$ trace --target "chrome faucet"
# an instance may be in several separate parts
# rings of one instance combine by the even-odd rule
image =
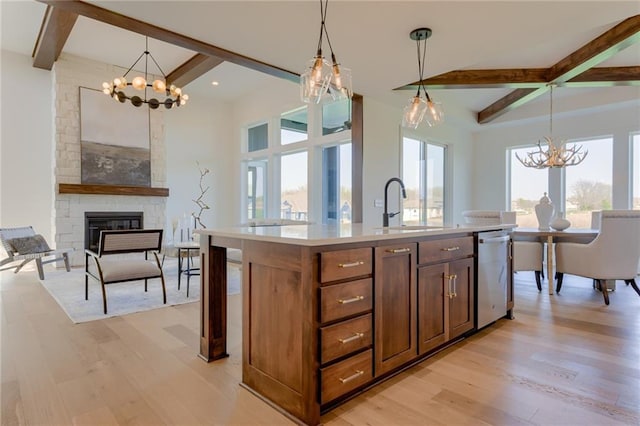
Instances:
[[[383,222],[383,227],[389,227],[389,219],[399,214],[401,212],[388,213],[388,188],[391,183],[395,181],[399,183],[401,190],[403,198],[407,198],[404,184],[401,179],[395,177],[388,180],[385,185],[384,205]]]

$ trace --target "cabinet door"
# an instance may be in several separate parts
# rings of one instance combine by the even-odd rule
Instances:
[[[418,268],[418,325],[418,335],[419,353],[423,354],[445,343],[447,336],[448,321],[445,321],[448,311],[448,306],[449,300],[447,286],[448,282],[446,278],[447,268],[446,264],[438,264],[430,266]]]
[[[466,258],[449,263],[449,277],[451,277],[451,282],[446,284],[452,286],[452,294],[449,298],[449,339],[453,339],[474,328],[475,301],[474,298],[474,258]]]
[[[382,246],[375,249],[375,356],[375,376],[380,375],[411,360],[417,356],[416,330],[416,244],[402,244],[391,246]]]

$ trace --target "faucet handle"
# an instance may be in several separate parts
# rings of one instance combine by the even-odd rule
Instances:
[[[392,218],[399,214],[401,212],[395,212],[393,213],[388,213],[388,217],[391,218]]]

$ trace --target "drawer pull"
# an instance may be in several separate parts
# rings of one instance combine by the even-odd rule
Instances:
[[[459,250],[461,248],[458,246],[455,246],[451,247],[443,248],[440,250],[448,252]]]
[[[349,299],[337,299],[338,303],[343,304],[347,304],[357,302],[362,300],[366,297],[360,295]]]
[[[354,261],[356,262],[346,263],[340,263],[339,262],[338,267],[343,268],[355,267],[359,266],[364,265],[364,262],[362,261]]]
[[[364,333],[358,333],[360,332],[356,333],[352,336],[347,338],[342,339],[338,339],[339,342],[343,344],[351,342],[355,340],[362,339],[360,338],[364,337]]]
[[[401,248],[399,249],[387,249],[386,251],[389,253],[395,253],[393,254],[400,253],[404,253],[409,252],[412,250],[409,248]]]
[[[360,370],[356,370],[356,373],[346,378],[338,378],[339,381],[344,384],[355,379],[356,379],[364,374],[364,371]]]

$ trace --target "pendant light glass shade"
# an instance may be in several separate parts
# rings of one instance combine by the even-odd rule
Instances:
[[[317,56],[308,61],[307,68],[300,78],[300,82],[301,98],[304,103],[320,103],[327,94],[329,85],[332,79],[332,68],[328,61],[322,55],[320,51]]]
[[[300,77],[300,90],[301,100],[306,103],[320,103],[326,100],[335,101],[352,97],[352,81],[351,70],[340,65],[337,61],[331,45],[325,22],[328,0],[320,1],[321,21],[320,34],[317,47],[317,53],[312,59],[308,61],[305,71]],[[331,64],[323,57],[322,50],[323,34],[326,35],[331,52]]]
[[[418,89],[416,95],[408,100],[408,103],[404,109],[403,114],[402,126],[407,128],[416,129],[424,119],[430,127],[432,127],[444,121],[444,113],[441,104],[432,100],[426,90],[422,82],[425,62],[426,50],[426,40],[431,36],[432,32],[430,28],[420,28],[410,32],[410,38],[416,41],[417,47],[419,76]],[[421,91],[424,92],[424,99],[421,95]]]
[[[424,116],[427,109],[427,102],[422,98],[418,95],[417,95],[409,99],[408,104],[405,106],[403,116],[402,126],[408,128],[416,129],[421,122]]]

